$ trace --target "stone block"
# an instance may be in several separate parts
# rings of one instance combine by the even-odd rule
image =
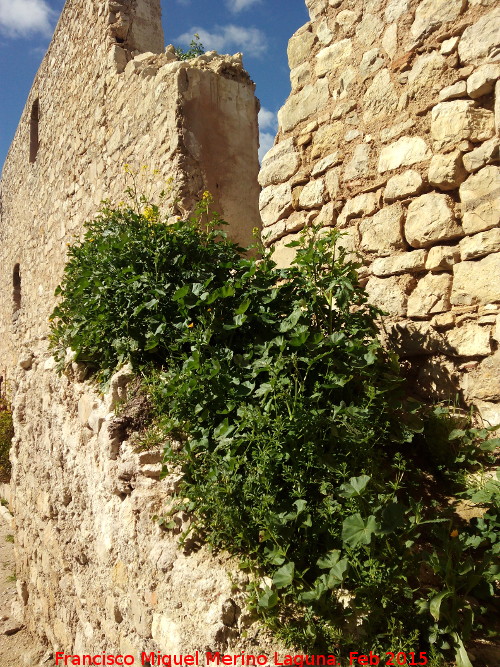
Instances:
[[[452,275],[445,273],[429,273],[420,280],[408,299],[408,306],[407,313],[408,317],[424,318],[430,315],[447,311],[450,309],[450,300],[452,281]]]
[[[446,346],[446,342],[441,332],[436,331],[430,323],[425,321],[406,320],[402,322],[390,323],[387,327],[387,334],[392,346],[403,357],[408,358],[441,353]]]
[[[415,41],[419,40],[428,35],[439,27],[444,23],[457,19],[467,6],[467,0],[424,0],[418,4],[415,14],[415,18],[411,28],[411,35]]]
[[[291,70],[308,60],[316,38],[313,32],[306,30],[299,30],[289,41],[287,50],[289,66]]]
[[[347,181],[369,176],[371,171],[370,167],[371,147],[367,142],[362,144],[359,144],[355,147],[353,155],[350,161],[346,165],[342,180]]]
[[[492,92],[495,86],[496,81],[500,78],[500,65],[494,64],[485,64],[477,69],[467,80],[467,94],[473,99],[475,99]]]
[[[290,71],[290,80],[292,89],[294,92],[304,87],[308,83],[310,82],[311,74],[311,66],[309,62],[305,62],[297,67]]]
[[[335,152],[318,161],[312,169],[311,174],[312,177],[316,177],[322,175],[326,171],[332,167],[338,165],[341,161],[341,157],[338,151]]]
[[[405,227],[405,234],[407,242],[412,246],[416,248],[428,247],[434,244],[464,236],[462,229],[455,220],[453,209],[453,201],[446,195],[432,192],[420,196],[410,202]]]
[[[264,188],[268,186],[285,182],[295,174],[300,165],[300,157],[294,146],[293,138],[289,138],[272,147],[266,154],[263,159],[261,169],[259,173],[259,184]]]
[[[495,57],[498,48],[500,29],[500,8],[497,8],[482,17],[463,32],[458,47],[459,58],[462,64],[482,64],[484,60],[490,57]]]
[[[260,195],[259,202],[260,212],[264,226],[268,226],[287,216],[293,210],[292,199],[292,195],[290,183],[284,183],[280,185],[271,185],[263,189]]]
[[[365,79],[371,76],[381,68],[384,64],[384,58],[382,53],[379,48],[375,48],[368,51],[364,53],[359,67],[361,75]]]
[[[442,89],[439,94],[439,101],[445,101],[458,98],[465,97],[467,94],[467,86],[465,81],[459,81],[452,85]]]
[[[463,163],[466,170],[471,173],[475,172],[487,165],[499,161],[500,157],[500,140],[497,136],[485,142],[477,148],[467,153],[463,157]]]
[[[316,132],[314,136],[311,152],[311,157],[313,160],[319,158],[332,154],[337,148],[343,132],[345,128],[344,123],[340,122],[331,123],[321,126]]]
[[[344,226],[348,220],[373,214],[379,208],[379,197],[377,193],[371,192],[368,193],[360,194],[347,201],[339,216],[338,221],[339,226]]]
[[[440,49],[440,53],[445,56],[449,55],[455,51],[457,47],[460,37],[451,37],[451,38],[444,40],[441,45]]]
[[[393,23],[387,27],[382,37],[382,41],[381,43],[383,48],[391,59],[393,59],[397,51],[398,47],[398,28],[397,23]]]
[[[351,39],[344,39],[320,50],[316,56],[316,65],[315,69],[317,77],[321,77],[327,74],[334,72],[344,65],[348,64],[351,60],[353,51]]]
[[[325,78],[318,81],[311,85],[307,85],[299,92],[290,96],[285,104],[278,113],[279,126],[286,132],[290,131],[299,123],[305,120],[325,106],[329,98],[328,80]]]
[[[446,332],[446,336],[450,354],[456,356],[470,357],[481,356],[486,356],[491,354],[491,332],[489,328],[478,325],[474,323],[466,322],[462,326],[454,328]]]
[[[471,234],[489,229],[496,226],[500,223],[500,168],[492,165],[485,167],[468,178],[460,187],[459,193],[462,206],[462,221],[464,233]]]
[[[373,274],[379,277],[383,277],[405,273],[420,272],[424,270],[427,253],[425,250],[418,250],[399,254],[395,254],[390,256],[377,259],[371,264],[370,269]]]
[[[371,84],[363,97],[363,119],[366,124],[374,120],[382,118],[392,113],[396,110],[398,103],[398,97],[388,69],[384,69],[376,74]]]
[[[473,401],[477,399],[484,401],[500,401],[500,349],[496,352],[482,361],[476,368],[466,375],[464,384],[465,394],[468,401]],[[487,349],[488,345],[485,334],[483,334],[483,339],[484,349]]]
[[[305,209],[321,208],[326,199],[325,184],[324,179],[319,179],[308,182],[304,187],[299,196],[299,207]]]
[[[431,115],[431,135],[435,142],[438,150],[450,144],[454,144],[463,139],[469,139],[475,143],[489,139],[494,133],[494,116],[493,112],[478,106],[471,100],[456,100],[448,102],[442,102],[433,107]]]
[[[380,256],[388,255],[395,251],[404,249],[406,245],[403,237],[402,230],[404,215],[403,208],[399,203],[386,207],[381,210],[372,217],[364,219],[360,222],[359,229],[361,236],[361,242],[360,246],[363,251],[371,253],[375,253]]]
[[[496,227],[486,231],[478,233],[472,236],[468,236],[462,239],[459,244],[462,261],[479,258],[494,252],[500,252],[500,228]],[[497,276],[498,280],[500,280],[500,276]]]
[[[405,118],[405,119],[397,123],[386,128],[381,129],[380,134],[380,138],[382,143],[386,143],[395,139],[409,130],[415,126],[415,121],[411,118]]]
[[[460,261],[460,249],[456,246],[432,246],[429,250],[425,266],[426,269],[433,272],[448,270],[452,269],[453,265]]]
[[[420,137],[416,136],[412,137],[404,136],[399,139],[395,142],[383,148],[381,152],[377,170],[381,173],[398,168],[402,166],[410,166],[430,159],[432,155],[426,142]]]
[[[493,253],[479,260],[456,263],[453,268],[454,279],[451,300],[453,306],[467,306],[477,304],[487,304],[500,302],[500,281],[492,278],[500,276],[500,253]]]
[[[377,15],[365,10],[362,21],[357,25],[355,34],[358,44],[365,48],[371,47],[382,33],[384,28],[384,23]]]
[[[406,12],[408,11],[409,0],[389,0],[386,7],[384,14],[385,21],[388,23],[391,23],[395,21]]]
[[[388,180],[384,193],[384,201],[390,202],[406,198],[420,194],[424,186],[423,180],[420,174],[414,170],[407,170],[400,174],[397,174]]]
[[[365,289],[367,293],[369,302],[378,307],[390,315],[404,317],[406,314],[408,296],[417,281],[412,276],[406,275],[400,276],[393,276],[386,278],[381,278],[373,276],[369,279]]]
[[[446,191],[456,189],[467,178],[467,173],[463,165],[461,151],[454,151],[450,153],[434,155],[431,160],[429,167],[428,178],[430,184],[442,190]]]

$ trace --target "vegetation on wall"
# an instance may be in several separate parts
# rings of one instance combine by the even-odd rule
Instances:
[[[347,260],[338,233],[308,228],[296,244],[297,258],[289,269],[277,269],[270,254],[252,259],[218,230],[223,221],[210,216],[210,195],[205,193],[193,218],[167,225],[156,206],[105,208],[87,227],[83,240],[71,246],[52,326],[52,346],[62,365],[67,346],[105,380],[118,365],[129,360],[141,375],[154,408],[154,433],[167,443],[164,463],[180,465],[185,474],[175,503],[161,521],[165,529],[173,526],[172,516],[181,509],[193,513],[190,534],[182,537],[192,545],[201,539],[235,554],[250,573],[250,604],[280,636],[305,650],[339,655],[351,651],[404,652],[409,656],[424,651],[455,658],[460,667],[471,665],[464,644],[475,634],[486,635],[498,573],[498,483],[486,472],[498,443],[486,429],[472,428],[466,416],[440,408],[431,409],[406,396],[397,358],[382,346],[377,336],[378,310],[369,304],[357,280],[356,264]],[[479,504],[477,517],[465,522],[456,511],[457,498]]]
[[[0,482],[8,482],[10,478],[11,464],[10,465],[9,455],[12,439],[14,434],[12,417],[12,413],[6,399],[0,397]]]

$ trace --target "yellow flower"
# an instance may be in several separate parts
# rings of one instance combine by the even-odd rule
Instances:
[[[194,323],[190,323],[189,325],[188,323],[188,328],[192,328],[194,327]]]
[[[143,216],[147,221],[151,222],[155,220],[156,218],[156,214],[153,207],[149,206],[148,206],[143,209]]]
[[[202,195],[202,200],[206,202],[210,202],[213,201],[213,198],[210,192],[208,191],[204,191]]]
[[[458,536],[459,533],[457,529],[455,529],[450,533],[450,537],[454,538]]]

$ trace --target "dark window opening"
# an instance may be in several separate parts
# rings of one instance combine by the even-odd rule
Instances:
[[[31,112],[30,125],[30,163],[34,163],[36,159],[38,151],[39,145],[39,101],[37,98],[33,103]]]
[[[21,287],[20,264],[15,264],[13,272],[13,312],[14,314],[18,312],[21,306]]]

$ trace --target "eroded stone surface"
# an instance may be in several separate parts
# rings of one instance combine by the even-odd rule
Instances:
[[[371,277],[368,281],[366,288],[369,300],[373,304],[377,306],[391,315],[404,317],[406,314],[408,296],[415,284],[415,279],[407,274],[402,276],[394,276],[386,278]]]
[[[498,50],[500,30],[500,8],[497,8],[483,16],[476,22],[465,30],[460,40],[458,47],[458,52],[462,63],[466,64],[473,63],[478,63],[485,58],[493,58],[498,59]]]
[[[432,109],[431,130],[431,135],[435,142],[438,149],[451,143],[455,143],[462,139],[469,139],[477,142],[489,139],[494,133],[494,116],[493,112],[478,106],[472,100],[457,100],[449,102],[441,102]]]
[[[281,183],[289,179],[298,170],[300,163],[299,155],[294,146],[293,138],[289,138],[270,149],[265,156],[263,160],[262,167],[259,173],[259,184],[263,187],[273,184]]]
[[[429,273],[420,280],[408,299],[407,310],[408,317],[424,318],[430,315],[447,311],[450,309],[450,300],[452,280],[452,275],[445,273]]]
[[[447,195],[435,193],[428,193],[414,199],[409,206],[405,226],[405,233],[406,239],[410,245],[416,248],[427,247],[436,243],[454,239],[463,236],[463,230],[456,222],[453,210],[453,202]]]
[[[386,256],[397,250],[401,250],[405,248],[405,243],[402,232],[402,228],[404,216],[403,207],[399,204],[395,204],[381,210],[372,217],[367,218],[361,221],[359,225],[359,229],[361,236],[360,248],[366,252],[374,253],[380,256]]]
[[[500,168],[495,166],[487,166],[469,177],[460,187],[460,200],[462,204],[462,220],[463,228],[466,234],[471,234],[489,229],[499,224],[500,220]]]
[[[431,153],[429,148],[424,139],[420,137],[401,137],[399,140],[383,148],[381,152],[378,167],[378,171],[381,173],[398,168],[402,166],[410,166],[425,161],[431,157]]]
[[[461,262],[454,265],[453,270],[454,279],[451,300],[452,305],[459,306],[466,306],[474,304],[483,304],[496,303],[500,302],[500,281],[491,279],[495,276],[500,276],[500,253],[496,252],[476,261]]]

